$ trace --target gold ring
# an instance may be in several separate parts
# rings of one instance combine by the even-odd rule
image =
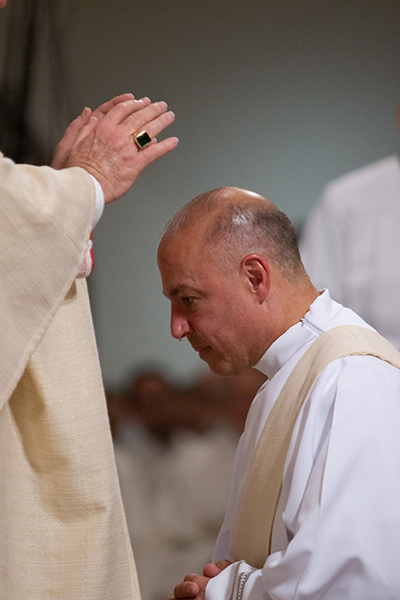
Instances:
[[[142,130],[137,133],[133,133],[131,134],[136,145],[139,149],[143,149],[144,148],[151,142],[151,138],[148,133],[144,130]]]

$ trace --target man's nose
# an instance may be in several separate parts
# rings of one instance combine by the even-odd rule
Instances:
[[[171,313],[171,332],[173,337],[179,340],[183,338],[192,331],[190,324],[187,318],[178,311],[172,308]]]

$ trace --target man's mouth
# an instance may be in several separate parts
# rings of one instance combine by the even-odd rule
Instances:
[[[198,352],[200,358],[204,358],[202,357],[209,351],[211,347],[209,346],[200,346],[194,345],[192,346],[195,351]]]
[[[202,348],[198,351],[199,355],[199,356],[202,360],[211,348],[208,346],[203,348]]]

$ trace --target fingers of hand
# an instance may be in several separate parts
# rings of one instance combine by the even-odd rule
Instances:
[[[215,563],[210,563],[205,566],[203,570],[203,575],[210,578],[217,576],[220,572],[232,564],[230,561],[226,560],[222,560]]]
[[[130,123],[126,123],[126,119],[127,119],[139,111],[143,110],[151,106],[152,106],[150,99],[145,97],[138,100],[130,99],[119,103],[110,108],[107,113],[103,115],[104,119],[108,121],[109,124],[113,126],[127,124],[128,128]]]
[[[145,129],[151,138],[155,136],[174,121],[175,115],[170,111],[167,112],[167,104],[164,102],[151,103],[149,99],[146,97],[139,100],[130,100],[121,102],[111,108],[106,115],[100,116],[99,121],[99,131],[102,130],[102,135],[108,135],[112,130],[116,131],[119,130],[119,135],[124,135],[129,136],[133,133]],[[95,110],[94,117],[98,116]]]
[[[178,139],[176,137],[172,137],[157,143],[153,141],[146,147],[142,150],[138,151],[135,161],[138,166],[140,163],[140,170],[142,170],[147,166],[159,158],[166,154],[172,150],[176,147],[178,143]]]
[[[164,113],[150,121],[144,124],[139,128],[143,128],[149,135],[152,139],[156,136],[174,121],[176,115],[171,111],[169,111]],[[133,131],[137,131],[139,129]]]
[[[103,119],[112,126],[122,126],[129,134],[133,131],[137,131],[147,123],[153,120],[167,111],[167,104],[164,102],[151,103],[147,97],[137,101],[132,100],[120,103],[112,108]]]
[[[52,164],[52,168],[60,169],[64,167],[69,153],[72,146],[80,133],[90,120],[91,112],[90,108],[85,107],[80,115],[75,119],[71,123],[66,130],[56,149],[55,155]]]
[[[185,576],[185,582],[181,583],[174,588],[174,597],[178,599],[196,597],[200,590],[200,587],[195,583],[191,581],[187,581]]]
[[[203,575],[207,577],[212,578],[219,574],[221,571],[220,567],[219,569],[216,564],[210,563],[205,566],[203,570]]]
[[[109,123],[113,125],[118,125],[124,120],[126,115],[129,114],[134,113],[148,106],[151,102],[149,98],[145,97],[137,100],[133,99],[119,103],[118,106],[114,106],[112,111],[111,109],[106,113],[101,112],[97,109],[93,114],[97,117],[99,121],[106,117],[109,119]]]
[[[65,143],[65,145],[73,143],[76,139],[80,132],[83,128],[90,120],[91,112],[90,108],[85,107],[82,112],[78,117],[73,120],[66,130],[64,135],[60,143]]]
[[[134,95],[130,93],[124,93],[104,103],[100,106],[93,112],[98,113],[100,113],[104,115],[108,113],[108,111],[116,105],[122,102],[130,101],[134,99]]]
[[[221,570],[223,570],[232,564],[232,562],[224,559],[225,560],[221,560],[215,563],[215,566]]]
[[[76,144],[77,144],[90,133],[95,129],[99,122],[97,118],[93,115],[92,115],[89,120],[87,124],[82,128],[79,134],[76,139]]]
[[[126,130],[128,132],[134,132],[144,128],[148,131],[148,125],[164,115],[168,114],[167,121],[167,125],[174,120],[174,114],[170,111],[167,112],[167,105],[164,101],[160,102],[152,103],[140,110],[130,114],[127,114],[125,119],[121,124]],[[157,134],[160,130],[152,130],[151,135],[152,137]]]
[[[76,130],[80,130],[89,120],[92,113],[91,109],[89,107],[85,107],[80,115],[72,121],[66,131],[66,134],[71,131]]]

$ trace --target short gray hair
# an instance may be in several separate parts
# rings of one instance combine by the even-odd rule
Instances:
[[[253,253],[264,255],[269,262],[276,265],[288,280],[293,280],[299,277],[308,277],[300,258],[295,230],[288,217],[271,202],[260,196],[233,188],[220,188],[201,194],[188,203],[168,222],[164,232],[164,237],[169,238],[180,232],[193,227],[203,220],[206,224],[203,242],[211,245],[219,251],[219,257],[228,271],[236,270],[241,260],[245,255]]]

